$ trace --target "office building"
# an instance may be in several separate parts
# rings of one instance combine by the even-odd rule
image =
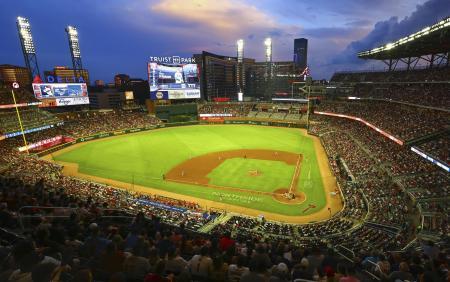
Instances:
[[[295,64],[298,69],[303,70],[307,67],[308,63],[307,60],[308,40],[305,38],[296,38],[298,39],[294,39],[294,62]]]
[[[101,92],[90,92],[89,95],[90,107],[97,109],[110,109],[121,108],[125,103],[126,98],[125,97],[125,92],[114,89],[104,88]]]
[[[22,86],[26,86],[31,84],[30,77],[29,69],[25,67],[16,66],[7,64],[4,64],[0,65],[0,82],[5,85],[9,85],[10,86],[13,82],[17,82]]]
[[[130,76],[126,74],[118,74],[114,76],[114,83],[116,88],[122,87],[130,81]]]
[[[246,97],[247,87],[247,82],[250,73],[247,71],[255,61],[254,59],[243,58],[242,64],[238,64],[238,59],[235,57],[223,56],[203,51],[202,54],[193,55],[196,61],[199,69],[202,98],[211,101],[215,98],[224,98],[232,100],[237,100],[239,91],[241,90]],[[239,67],[245,68],[240,71],[241,77],[238,74]]]

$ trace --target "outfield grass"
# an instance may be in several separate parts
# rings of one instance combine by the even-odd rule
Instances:
[[[80,172],[96,176],[192,196],[256,209],[286,215],[305,215],[314,213],[324,207],[326,201],[319,169],[312,139],[303,135],[298,129],[241,125],[205,125],[168,128],[115,137],[83,144],[79,147],[55,157],[57,161],[78,163]],[[251,195],[247,193],[216,191],[199,186],[163,181],[162,176],[174,166],[192,157],[212,152],[231,150],[238,149],[267,149],[292,152],[303,155],[303,160],[298,189],[306,194],[306,201],[298,205],[285,205],[274,200],[271,196],[259,195]],[[267,183],[272,178],[277,179],[273,182],[285,183],[277,178],[280,171],[276,168],[272,174],[265,167],[263,176]],[[303,210],[310,204],[316,205],[303,214]],[[285,172],[288,184],[293,174]],[[265,165],[263,160],[253,160],[259,162],[262,170]],[[269,185],[262,184],[263,189],[269,189]],[[214,182],[218,181],[219,177],[213,177]],[[239,185],[247,185],[244,180]],[[219,173],[214,170],[212,174]],[[280,187],[273,187],[274,190]]]

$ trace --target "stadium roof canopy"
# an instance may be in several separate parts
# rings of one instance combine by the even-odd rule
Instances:
[[[398,40],[370,50],[358,53],[358,57],[364,59],[386,60],[391,59],[398,59],[412,57],[419,57],[432,54],[446,53],[450,51],[450,17],[448,17],[431,26],[426,27],[420,31]]]

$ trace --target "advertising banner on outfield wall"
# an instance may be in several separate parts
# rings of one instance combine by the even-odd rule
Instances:
[[[294,123],[284,122],[261,121],[247,120],[224,120],[224,124],[242,124],[257,125],[268,126],[287,127],[300,128],[304,126],[303,124]]]
[[[55,137],[39,141],[38,142],[29,144],[26,146],[19,147],[18,149],[20,152],[24,151],[28,149],[29,150],[49,144],[54,144],[62,140],[64,138],[61,136],[55,136]]]

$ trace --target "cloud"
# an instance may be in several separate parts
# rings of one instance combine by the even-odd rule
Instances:
[[[361,65],[366,63],[366,62],[357,58],[357,52],[368,50],[398,39],[420,30],[426,26],[431,25],[444,18],[450,15],[450,4],[449,0],[430,0],[421,5],[417,5],[416,10],[410,15],[399,21],[397,17],[392,17],[387,20],[377,22],[372,30],[363,38],[359,40],[351,42],[345,49],[332,60],[332,64],[352,64]]]
[[[373,25],[375,19],[385,18],[396,15],[402,17],[409,15],[417,3],[423,2],[426,0],[378,0],[374,1],[360,0],[341,0],[337,1],[323,0],[306,1],[294,0],[283,0],[281,6],[278,1],[266,0],[258,0],[259,6],[270,9],[272,14],[279,15],[279,20],[291,20],[296,21],[307,27],[345,26],[348,21],[366,20]]]
[[[364,27],[370,25],[372,22],[370,20],[366,19],[358,19],[356,20],[352,20],[344,24],[347,26],[354,27]]]
[[[297,24],[280,23],[271,13],[251,4],[247,1],[233,0],[210,1],[206,0],[158,0],[145,4],[146,9],[134,2],[129,3],[125,11],[117,10],[125,24],[140,30],[148,38],[157,38],[160,43],[170,47],[167,52],[181,52],[186,55],[204,50],[223,55],[235,55],[235,41],[242,37],[245,41],[245,55],[261,61],[264,57],[263,40],[270,35],[274,40],[273,59],[282,60],[292,57],[293,43],[294,36],[300,34],[302,27]]]
[[[235,0],[229,0],[215,1],[213,5],[209,0],[163,0],[150,7],[151,11],[156,14],[162,15],[173,20],[186,24],[190,27],[196,27],[201,29],[205,29],[208,33],[235,34],[243,30],[259,29],[263,28],[275,28],[276,24],[271,17],[254,6]]]

